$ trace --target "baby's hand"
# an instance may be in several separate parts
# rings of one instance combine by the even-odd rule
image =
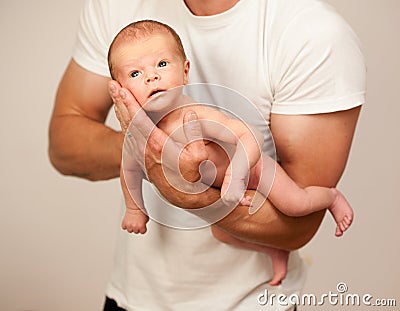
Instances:
[[[224,183],[222,184],[221,191],[221,198],[224,204],[228,206],[233,205],[233,204],[238,205],[238,204],[250,206],[250,202],[252,202],[248,200],[248,197],[244,197],[245,190],[245,186],[243,182],[243,181],[240,180],[235,182],[231,181],[230,185],[227,185],[224,180]],[[242,200],[245,204],[242,204]]]
[[[244,206],[248,206],[251,207],[252,205],[252,197],[250,196],[245,196],[241,199],[240,204],[240,205]]]
[[[140,210],[138,209],[133,210],[131,209],[127,209],[122,223],[122,229],[126,230],[130,233],[143,234],[147,231],[146,225],[147,221],[148,223],[149,217]]]
[[[231,163],[226,170],[224,178],[221,187],[221,198],[224,204],[228,206],[238,205],[240,204],[250,206],[250,202],[248,198],[244,197],[247,186],[246,179],[246,174],[241,170],[233,168],[233,164]],[[244,204],[242,204],[242,200]]]

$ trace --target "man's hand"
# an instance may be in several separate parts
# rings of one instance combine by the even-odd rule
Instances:
[[[162,164],[165,168],[175,172],[179,170],[186,181],[194,182],[200,179],[199,167],[200,163],[207,159],[208,155],[202,137],[202,133],[201,126],[197,119],[197,115],[192,111],[187,112],[184,117],[184,131],[187,141],[187,145],[178,144],[163,131],[157,127],[140,106],[130,91],[124,88],[116,81],[109,81],[109,90],[115,106],[114,107],[115,111],[125,137],[125,144],[132,144],[133,149],[137,160],[146,171],[150,171],[154,165],[158,165]]]

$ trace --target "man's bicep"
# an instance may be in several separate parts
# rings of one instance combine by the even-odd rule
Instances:
[[[78,65],[74,60],[71,60],[63,76],[58,88],[53,116],[53,119],[62,116],[72,115],[81,116],[100,122],[104,122],[106,118],[112,103],[111,99],[108,93],[108,84],[109,78],[98,75],[86,70]]]
[[[81,177],[91,180],[102,180],[117,177],[119,173],[122,139],[122,135],[110,128],[106,127],[104,123],[111,106],[111,100],[108,94],[108,78],[97,75],[80,67],[76,62],[70,61],[58,88],[55,104],[49,127],[49,144],[48,148],[49,158],[54,167],[63,174]]]
[[[361,108],[360,106],[348,110],[330,113],[310,115],[289,115],[271,114],[271,130],[275,143],[277,152],[282,166],[291,178],[301,186],[316,185],[331,187],[335,186],[339,180],[344,170],[348,157],[359,113]]]

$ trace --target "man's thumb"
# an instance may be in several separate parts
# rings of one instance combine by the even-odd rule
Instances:
[[[199,123],[197,115],[194,111],[190,111],[185,114],[184,119],[184,131],[187,142],[191,143],[192,142],[203,139],[202,130],[200,122]]]
[[[186,139],[188,144],[187,148],[188,148],[193,152],[195,157],[203,157],[207,158],[207,154],[203,138],[202,128],[197,115],[194,111],[188,111],[184,116],[184,122],[183,126]]]

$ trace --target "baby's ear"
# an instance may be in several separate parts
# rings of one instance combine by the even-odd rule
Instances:
[[[190,61],[188,60],[186,60],[184,64],[184,84],[185,86],[188,82],[188,78],[190,67]]]

